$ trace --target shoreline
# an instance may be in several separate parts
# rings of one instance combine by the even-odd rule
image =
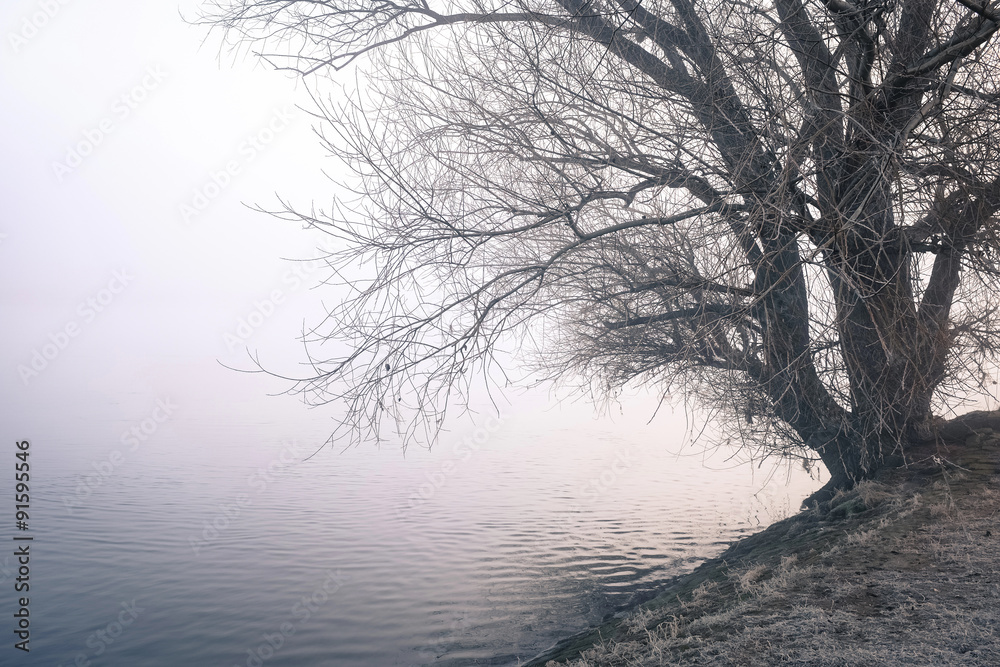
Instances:
[[[690,573],[668,580],[662,593],[601,624],[562,640],[521,667],[600,667],[644,665],[943,665],[1000,665],[1000,413],[975,412],[941,425],[938,440],[911,452],[911,464],[844,492],[737,542]]]

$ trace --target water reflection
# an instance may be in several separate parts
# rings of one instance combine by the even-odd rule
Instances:
[[[719,551],[726,542],[778,517],[818,484],[799,474],[788,490],[777,480],[766,486],[745,467],[709,471],[700,459],[676,458],[664,438],[623,436],[611,425],[545,431],[510,423],[474,426],[431,451],[358,448],[339,453],[327,451],[303,463],[300,454],[321,438],[318,431],[296,443],[247,426],[236,439],[217,440],[206,420],[206,428],[163,429],[70,510],[62,500],[79,482],[80,467],[52,472],[41,480],[37,575],[40,584],[32,605],[38,616],[37,664],[71,664],[81,655],[97,664],[191,665],[512,665],[531,657],[556,641],[655,591],[663,581]],[[144,609],[131,626],[98,654],[93,634],[112,621],[125,602]]]

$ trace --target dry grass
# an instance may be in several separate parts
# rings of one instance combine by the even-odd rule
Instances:
[[[718,562],[702,573],[702,584],[643,605],[620,623],[613,635],[563,664],[572,667],[600,667],[674,665],[813,665],[817,667],[889,665],[1000,665],[1000,479],[993,464],[988,472],[973,475],[940,469],[935,480],[901,484],[865,484],[832,500],[827,508],[804,513],[782,526],[784,545],[776,551],[763,539],[738,562]]]

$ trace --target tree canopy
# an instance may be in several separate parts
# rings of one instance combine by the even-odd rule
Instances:
[[[410,408],[431,423],[505,338],[521,340],[533,369],[546,379],[580,379],[600,394],[634,383],[693,396],[721,411],[723,426],[773,451],[823,460],[835,486],[845,486],[905,459],[908,444],[932,436],[935,415],[987,387],[997,347],[997,213],[1000,208],[1000,83],[996,42],[1000,8],[972,0],[218,0],[204,19],[268,63],[300,74],[310,84],[323,143],[352,172],[331,207],[275,212],[326,231],[347,244],[328,258],[337,276],[365,275],[310,338],[350,344],[342,356],[314,346],[313,372],[296,387],[314,401],[344,400],[351,423],[375,428],[385,416]]]

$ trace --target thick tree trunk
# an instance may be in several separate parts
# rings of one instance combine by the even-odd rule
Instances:
[[[818,453],[831,476],[826,485],[807,499],[805,505],[828,500],[839,490],[850,489],[859,482],[877,477],[883,470],[903,465],[905,461],[903,454],[909,441],[891,433],[872,431],[850,421],[815,429],[806,439],[806,443]]]
[[[836,191],[836,202],[826,217],[832,221],[829,238],[816,240],[829,249],[825,262],[836,305],[836,326],[850,392],[851,406],[839,419],[817,421],[811,424],[793,425],[810,447],[817,451],[832,475],[831,486],[847,487],[877,474],[883,467],[901,464],[908,443],[923,436],[930,421],[930,398],[941,377],[940,363],[948,344],[943,338],[920,339],[921,321],[916,308],[908,265],[909,249],[900,237],[893,215],[893,194],[887,171],[889,159],[883,152],[893,141],[886,136],[882,140],[855,144],[853,155],[845,158],[837,171],[845,175]]]
[[[901,464],[906,445],[929,419],[931,383],[912,382],[919,374],[914,342],[916,314],[903,252],[874,243],[875,250],[864,256],[857,247],[834,246],[827,266],[838,309],[838,330],[851,392],[851,409],[845,409],[832,398],[817,374],[810,351],[808,296],[795,237],[781,237],[761,243],[766,259],[758,270],[756,287],[763,295],[754,312],[766,335],[765,361],[756,378],[770,395],[776,414],[795,430],[807,446],[816,451],[831,474],[831,488],[848,488],[877,474],[883,467]],[[883,218],[869,234],[889,235],[892,220]],[[884,197],[874,210],[886,210]]]

